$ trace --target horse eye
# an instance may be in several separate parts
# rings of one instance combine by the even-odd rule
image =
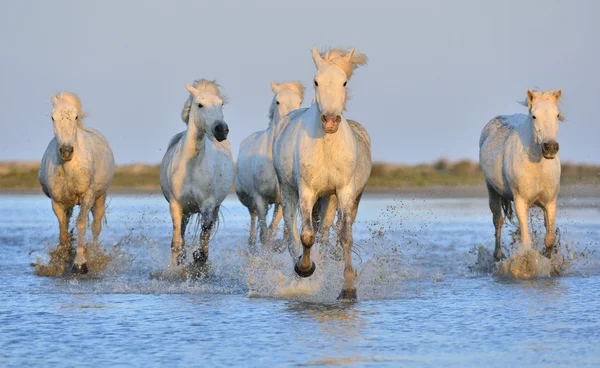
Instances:
[[[75,120],[78,120],[78,116],[77,117],[76,115]]]
[[[560,118],[560,114],[557,114],[557,118]]]
[[[317,81],[315,79],[314,82],[315,87],[319,86],[318,85]]]
[[[344,88],[347,84],[347,81],[346,80],[343,84]]]
[[[197,106],[199,107],[197,108],[203,108],[203,105],[199,103]]]
[[[276,101],[276,104],[279,105],[281,103],[278,101]]]
[[[536,117],[535,115],[534,115],[532,115],[532,119],[534,119],[535,121]]]

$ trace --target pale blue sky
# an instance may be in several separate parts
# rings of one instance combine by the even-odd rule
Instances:
[[[597,116],[600,58],[599,1],[516,1],[376,0],[362,1],[341,0],[187,1],[54,1],[7,0],[0,3],[0,160],[39,160],[52,136],[50,93],[66,89],[78,93],[90,116],[85,123],[99,130],[108,138],[119,164],[136,162],[159,163],[170,137],[185,127],[178,116],[188,93],[183,84],[197,78],[216,78],[231,100],[224,110],[235,158],[241,141],[252,132],[267,128],[267,110],[272,97],[269,81],[301,80],[308,86],[304,106],[308,106],[314,94],[311,84],[314,71],[310,47],[354,46],[369,56],[369,66],[357,70],[349,85],[353,97],[344,116],[360,121],[371,133],[374,160],[405,163],[430,162],[440,157],[477,159],[479,133],[486,122],[495,115],[527,111],[515,102],[524,98],[527,88],[563,89],[563,109],[569,120],[561,125],[559,136],[562,161],[600,163],[599,147],[600,127]]]

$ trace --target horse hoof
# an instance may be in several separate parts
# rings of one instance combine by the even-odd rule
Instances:
[[[552,254],[554,250],[554,246],[550,246],[552,247],[546,247],[545,252],[545,257],[549,259],[553,258],[552,257]]]
[[[506,256],[502,253],[498,254],[500,255],[494,255],[494,260],[495,262],[499,262],[505,260],[506,258]]]
[[[193,252],[193,259],[195,263],[200,264],[206,263],[206,262],[208,259],[208,255],[204,252],[197,250]]]
[[[337,300],[344,301],[356,301],[357,299],[357,293],[356,289],[349,289],[347,290],[345,289],[341,291],[341,292],[337,299]]]
[[[76,265],[78,264],[73,264],[71,272],[74,274],[78,274],[83,275],[88,273],[88,268],[87,263],[82,263],[84,264]]]
[[[314,262],[312,262],[311,268],[307,271],[303,271],[299,268],[298,264],[299,264],[302,257],[300,256],[298,261],[295,265],[294,269],[298,276],[305,278],[312,276],[316,269],[316,266]]]

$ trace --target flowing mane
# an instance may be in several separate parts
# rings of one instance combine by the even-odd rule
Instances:
[[[286,82],[279,84],[278,87],[281,90],[287,90],[295,93],[299,95],[301,100],[305,99],[304,98],[304,92],[305,88],[301,81],[297,81]],[[269,122],[271,123],[275,114],[276,104],[272,103],[269,109],[269,116],[268,114]]]
[[[342,48],[333,48],[320,53],[322,58],[328,63],[332,65],[338,66],[346,75],[349,80],[353,74],[354,70],[360,66],[366,65],[368,61],[367,55],[361,53],[359,54],[355,53],[349,61],[344,57],[350,50]]]
[[[79,98],[76,94],[69,92],[61,92],[53,95],[58,101],[60,103],[70,104],[76,108],[79,119],[77,121],[78,127],[83,129],[82,121],[88,114],[82,111],[81,102]]]
[[[228,102],[226,96],[221,92],[220,87],[215,80],[198,79],[193,82],[193,87],[200,91],[207,91],[212,93],[219,97],[223,102],[224,104]],[[189,115],[194,97],[190,94],[188,98],[185,103],[181,113],[181,117],[184,123],[187,125],[189,121]]]
[[[554,96],[554,91],[550,91],[542,92],[536,89],[532,89],[531,91],[535,99],[540,99],[547,100],[551,102],[556,104],[556,100]],[[530,109],[529,103],[528,102],[526,98],[525,100],[516,101],[520,104]],[[560,110],[560,107],[559,109],[559,115],[558,119],[562,122],[566,120],[566,118]]]

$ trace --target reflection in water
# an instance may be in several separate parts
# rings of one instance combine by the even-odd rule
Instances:
[[[290,301],[286,303],[286,311],[292,315],[316,326],[313,333],[327,342],[327,348],[318,354],[319,360],[314,364],[348,364],[366,359],[357,353],[358,347],[366,343],[366,338],[363,331],[368,328],[362,312],[358,309],[356,304],[349,302],[330,304]],[[297,336],[299,344],[312,343],[312,336]]]

